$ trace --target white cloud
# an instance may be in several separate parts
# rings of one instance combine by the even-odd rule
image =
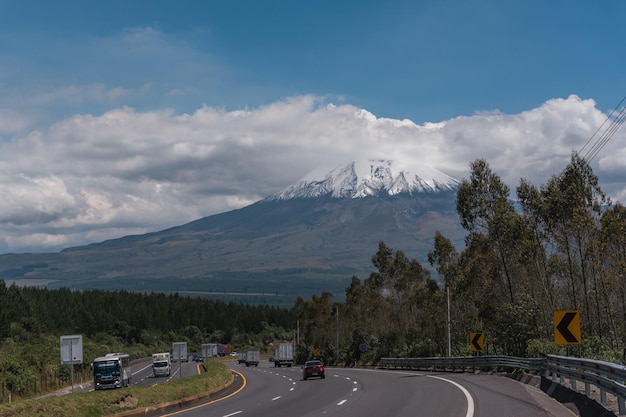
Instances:
[[[367,158],[389,158],[409,166],[427,164],[457,178],[466,177],[470,161],[485,158],[494,171],[514,189],[522,177],[540,186],[566,166],[573,150],[579,150],[607,116],[596,109],[594,100],[582,100],[575,96],[551,100],[537,108],[513,115],[492,112],[457,118],[434,124],[417,125],[410,121],[379,118],[363,109],[348,105],[329,104],[327,98],[298,96],[257,108],[232,111],[204,106],[191,114],[176,114],[171,110],[138,112],[130,108],[117,108],[100,115],[80,114],[56,123],[45,130],[33,131],[0,143],[0,241],[0,252],[53,249],[166,228],[209,215],[244,206],[285,187],[318,166]],[[594,168],[601,179],[623,177],[626,155],[619,143],[625,135],[619,132],[599,156]],[[624,184],[613,181],[605,191],[614,196],[625,197]]]
[[[19,112],[12,109],[4,108],[0,107],[0,134],[14,134],[21,131],[25,129],[30,125],[31,121],[29,117],[25,114]]]

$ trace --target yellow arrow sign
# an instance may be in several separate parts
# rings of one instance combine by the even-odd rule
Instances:
[[[474,352],[483,352],[484,350],[484,333],[480,332],[473,332],[475,333],[470,333],[470,350]]]
[[[555,344],[565,345],[572,344],[581,344],[580,319],[579,312],[576,310],[568,310],[564,311],[554,311],[554,326]]]

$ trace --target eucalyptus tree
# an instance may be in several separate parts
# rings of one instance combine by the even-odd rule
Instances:
[[[453,289],[458,279],[459,271],[459,256],[456,249],[450,240],[437,230],[434,239],[434,249],[428,253],[428,260],[431,266],[436,267],[437,272],[444,282],[444,288],[446,295],[446,321],[448,345],[447,348],[447,355],[452,357],[452,298],[451,289]],[[452,293],[456,296],[456,290]]]
[[[393,313],[396,325],[401,334],[406,334],[407,330],[413,323],[424,300],[422,292],[424,286],[430,278],[429,272],[416,260],[411,260],[400,250],[393,251],[382,242],[380,242],[378,251],[372,258],[373,265],[377,268],[377,272],[373,273],[372,279],[379,282]]]
[[[603,211],[601,221],[602,226],[601,241],[601,252],[606,255],[605,263],[607,268],[606,292],[608,296],[604,305],[604,314],[610,322],[611,332],[623,347],[626,343],[626,279],[623,279],[626,275],[626,207],[618,203]]]
[[[525,264],[532,282],[529,286],[533,297],[540,301],[545,317],[549,316],[556,308],[557,303],[555,293],[558,289],[551,277],[548,266],[548,256],[551,252],[549,233],[544,226],[543,216],[542,199],[539,188],[525,179],[521,179],[516,191],[519,204],[523,213],[523,217],[528,229],[527,240],[522,257],[526,260]]]
[[[570,162],[561,174],[553,176],[540,191],[541,203],[538,207],[542,222],[555,249],[550,258],[550,269],[559,287],[567,288],[565,300],[561,300],[560,308],[582,309],[583,323],[589,333],[602,336],[605,320],[600,313],[600,300],[604,295],[602,289],[603,255],[599,250],[599,235],[601,228],[600,218],[603,206],[609,203],[599,185],[599,181],[588,163],[577,154],[573,152]]]
[[[510,191],[508,186],[501,181],[500,177],[491,170],[487,162],[481,158],[470,164],[471,171],[469,180],[463,180],[458,187],[457,194],[456,209],[460,217],[462,227],[471,233],[469,239],[477,235],[484,235],[491,247],[490,253],[497,260],[497,269],[489,271],[489,276],[502,290],[502,296],[514,303],[518,285],[515,279],[516,269],[516,256],[520,231],[519,216],[509,198]]]
[[[336,327],[334,314],[336,307],[332,294],[324,290],[320,296],[313,295],[310,301],[306,300],[301,297],[297,298],[294,308],[295,316],[299,324],[299,341],[301,346],[311,352],[318,349],[322,350],[330,346],[334,346],[335,332]]]

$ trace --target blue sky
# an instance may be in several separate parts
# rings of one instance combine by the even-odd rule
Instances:
[[[323,162],[362,157],[405,159],[404,164],[428,164],[456,177],[463,177],[471,159],[484,158],[513,187],[522,176],[540,185],[564,166],[573,150],[578,150],[626,94],[622,27],[626,6],[624,1],[276,1],[27,1],[0,0],[0,194],[0,252],[57,249],[129,234],[157,230],[249,204],[292,183]],[[609,194],[623,201],[624,134],[620,131],[594,166]]]
[[[54,104],[52,111],[103,110],[109,105],[122,104],[138,109],[170,107],[179,112],[189,112],[204,104],[232,109],[266,104],[282,98],[300,94],[332,95],[381,117],[407,118],[417,123],[439,121],[488,109],[516,113],[537,106],[549,99],[573,94],[596,100],[600,109],[609,110],[623,97],[626,86],[621,76],[623,43],[619,31],[626,8],[624,1],[593,2],[585,1],[295,1],[104,1],[5,1],[0,1],[1,57],[11,65],[3,70],[4,89],[41,93],[56,86],[101,84],[108,88],[125,88],[136,93],[107,103]],[[137,92],[139,86],[151,84],[150,92]]]

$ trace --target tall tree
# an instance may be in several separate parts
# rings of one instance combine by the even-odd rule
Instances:
[[[515,301],[516,284],[514,280],[516,245],[519,230],[517,221],[519,217],[509,199],[509,188],[490,168],[485,160],[479,159],[470,164],[471,171],[469,180],[463,180],[458,188],[456,206],[462,226],[472,234],[481,234],[487,237],[492,247],[492,252],[499,264],[498,269],[494,274],[503,290],[503,295],[511,302]]]

